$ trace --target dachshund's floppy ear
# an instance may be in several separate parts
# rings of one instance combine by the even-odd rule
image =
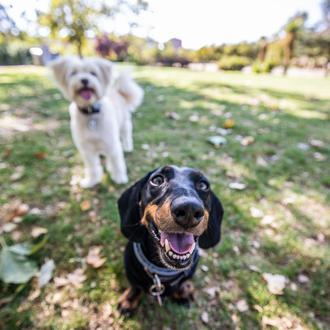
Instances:
[[[141,241],[144,236],[147,232],[146,228],[140,223],[141,217],[141,209],[140,202],[141,192],[143,188],[147,182],[152,172],[147,174],[147,175],[125,191],[121,196],[118,201],[118,206],[121,222],[121,231],[125,237],[131,240],[136,242]]]
[[[204,249],[210,248],[216,245],[220,241],[221,237],[221,225],[224,212],[222,205],[220,201],[211,190],[211,210],[209,216],[208,222],[208,226],[206,230],[199,238],[199,246]]]

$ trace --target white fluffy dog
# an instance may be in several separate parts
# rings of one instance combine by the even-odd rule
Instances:
[[[80,185],[86,189],[100,183],[103,175],[103,171],[100,160],[100,155],[104,155],[106,168],[115,183],[122,184],[128,181],[126,166],[123,151],[133,151],[131,113],[141,104],[143,97],[143,91],[135,82],[127,72],[115,74],[114,65],[105,59],[93,58],[62,57],[49,64],[54,73],[55,78],[63,94],[71,103],[69,108],[71,119],[71,129],[73,140],[83,159],[85,167],[85,177],[80,181]]]

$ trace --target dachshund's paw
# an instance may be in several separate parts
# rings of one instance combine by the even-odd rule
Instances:
[[[184,305],[188,307],[189,307],[191,302],[194,301],[194,287],[192,282],[190,281],[186,281],[182,283],[181,283],[177,291],[173,293],[172,298],[176,303]]]
[[[118,310],[122,316],[129,317],[133,315],[137,308],[139,304],[141,296],[141,290],[136,288],[131,288],[131,287],[127,289],[126,289],[119,299],[118,306],[117,305]]]

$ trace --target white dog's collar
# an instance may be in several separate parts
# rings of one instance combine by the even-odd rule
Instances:
[[[85,115],[89,115],[93,114],[100,113],[101,109],[101,105],[100,102],[95,102],[95,103],[90,105],[86,107],[78,107],[79,111],[83,114]]]

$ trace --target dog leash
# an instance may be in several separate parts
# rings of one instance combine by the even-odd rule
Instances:
[[[153,282],[149,289],[149,293],[156,298],[159,305],[162,306],[162,297],[161,297],[165,290],[165,285],[162,283],[165,283],[173,287],[181,281],[185,277],[190,273],[192,267],[197,263],[199,258],[198,249],[194,249],[193,260],[192,264],[190,268],[185,270],[174,270],[157,266],[149,261],[144,254],[140,243],[133,242],[133,250],[135,255],[140,263],[143,267],[146,272]]]

